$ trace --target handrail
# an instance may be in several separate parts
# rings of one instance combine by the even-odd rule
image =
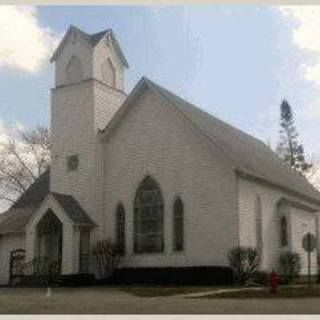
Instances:
[[[34,275],[39,276],[51,277],[51,278],[59,274],[60,274],[61,263],[61,259],[55,260],[53,261],[47,257],[37,257],[33,259],[24,263],[22,267],[22,271],[24,276]]]

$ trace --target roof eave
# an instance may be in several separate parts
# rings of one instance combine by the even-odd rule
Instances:
[[[90,37],[91,36],[78,28],[72,25],[70,25],[69,28],[63,37],[58,46],[49,60],[51,63],[55,61],[61,52],[66,42],[69,37],[72,30],[75,30],[83,36],[81,37],[87,38],[87,41]]]
[[[66,41],[69,36],[72,29],[74,28],[77,29],[72,25],[70,25],[67,31],[64,35],[57,48],[56,48],[49,61],[52,63],[56,60],[62,49]]]
[[[106,39],[107,34],[108,35],[111,37],[113,46],[114,46],[116,52],[119,56],[119,57],[125,68],[129,68],[129,65],[127,60],[120,46],[118,41],[115,36],[112,30],[110,29],[105,32],[105,34],[93,45],[96,46],[104,39]]]
[[[0,235],[11,234],[24,234],[25,232],[24,228],[22,229],[16,230],[12,229],[8,229],[0,230]]]
[[[114,44],[116,50],[119,55],[120,58],[125,68],[129,68],[129,65],[127,60],[120,46],[118,41],[114,35],[112,30],[111,33],[112,40]]]
[[[269,185],[275,187],[282,189],[292,194],[301,198],[303,198],[307,201],[309,201],[317,205],[318,206],[320,206],[320,192],[319,195],[319,199],[314,198],[302,193],[292,189],[288,187],[272,181],[262,176],[255,173],[249,171],[249,170],[237,167],[233,170],[240,176],[251,180],[259,181],[260,183],[264,183]]]
[[[127,60],[119,44],[119,43],[111,29],[108,29],[105,33],[101,38],[101,39],[92,45],[95,46],[107,37],[106,36],[106,35],[110,35],[115,49],[119,57],[125,68],[129,68],[129,65]],[[80,32],[83,35],[90,38],[91,36],[83,31],[72,25],[71,24],[68,30],[65,34],[60,42],[60,43],[54,52],[50,59],[50,62],[53,63],[61,52],[72,30],[76,30]]]
[[[93,220],[92,222],[84,223],[75,223],[72,225],[79,227],[86,227],[91,228],[98,227],[98,226]]]

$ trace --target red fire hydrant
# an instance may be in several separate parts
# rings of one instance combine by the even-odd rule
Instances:
[[[270,275],[270,292],[273,293],[277,293],[280,281],[280,277],[278,273],[274,270],[273,269]]]

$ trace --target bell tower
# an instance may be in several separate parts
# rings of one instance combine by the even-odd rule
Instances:
[[[102,148],[99,137],[99,130],[103,130],[123,102],[126,96],[124,92],[124,72],[128,65],[112,30],[107,30],[91,35],[84,32],[75,27],[71,26],[68,30],[51,58],[51,62],[55,63],[55,86],[52,90],[51,103],[52,159],[50,185],[50,191],[71,195],[77,200],[98,225],[101,218],[100,193],[102,197],[103,190],[100,190],[101,173],[103,169]]]
[[[55,63],[55,86],[58,87],[90,79],[94,79],[102,82],[108,86],[120,91],[124,91],[124,69],[129,67],[127,61],[112,30],[110,29],[94,34],[90,35],[71,25],[54,53],[50,61]]]

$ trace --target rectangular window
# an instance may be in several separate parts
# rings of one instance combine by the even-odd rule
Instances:
[[[125,211],[122,205],[120,203],[117,208],[116,217],[116,241],[119,251],[120,255],[122,255],[122,257],[125,253]]]
[[[184,219],[184,207],[181,199],[179,198],[175,201],[174,205],[173,220],[173,247],[174,251],[182,251],[184,246],[184,225],[183,227]]]
[[[175,218],[174,223],[174,251],[182,251],[183,249],[183,220],[180,218]]]
[[[79,263],[79,272],[82,273],[88,273],[90,268],[90,230],[85,228],[80,230],[80,234]]]
[[[73,171],[77,169],[79,164],[79,160],[78,155],[71,155],[67,157],[67,167],[68,171]]]

